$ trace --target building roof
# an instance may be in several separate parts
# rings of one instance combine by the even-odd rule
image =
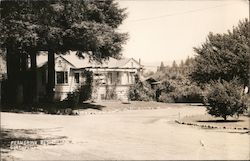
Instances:
[[[118,59],[110,58],[107,60],[102,61],[102,63],[90,59],[90,57],[86,54],[85,53],[84,58],[79,58],[76,54],[76,52],[72,52],[72,51],[68,53],[70,54],[62,55],[56,55],[56,59],[59,57],[63,58],[66,61],[76,68],[116,68],[130,68],[126,66],[128,62],[133,61],[136,65],[137,63],[137,67],[132,67],[135,68],[142,68],[138,61],[137,61],[132,58],[126,58]],[[41,53],[37,58],[37,66],[40,67],[46,64],[47,64],[47,53]]]

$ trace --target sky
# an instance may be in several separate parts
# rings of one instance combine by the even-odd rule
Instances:
[[[132,57],[137,60],[140,58],[143,64],[154,67],[162,61],[166,64],[172,64],[173,59],[180,63],[180,60],[185,59],[189,56],[192,57],[195,55],[193,48],[201,45],[206,39],[209,32],[218,33],[225,33],[229,29],[231,29],[238,24],[239,20],[249,17],[249,4],[248,0],[184,0],[117,0],[121,8],[127,8],[128,17],[124,20],[123,24],[119,27],[119,31],[124,32],[128,32],[130,38],[124,46],[123,53],[124,57]]]

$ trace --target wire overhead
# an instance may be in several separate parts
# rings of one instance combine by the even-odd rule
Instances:
[[[222,7],[230,5],[233,5],[233,3],[231,4],[227,4],[219,5],[211,7],[203,8],[192,10],[185,11],[183,12],[171,13],[158,16],[152,17],[142,18],[140,19],[130,20],[130,22],[136,22],[145,21],[159,19],[168,17],[182,15],[190,13],[198,12],[206,10],[211,9]]]

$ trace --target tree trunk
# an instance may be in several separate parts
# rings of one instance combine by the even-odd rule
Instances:
[[[15,51],[10,48],[8,48],[7,51],[7,86],[7,103],[10,104],[17,104],[18,102],[18,96],[19,92],[18,90],[20,69],[20,59],[19,54],[15,52]]]
[[[223,116],[224,121],[228,120],[227,119],[227,116]]]
[[[38,101],[38,96],[37,81],[37,63],[36,56],[36,52],[34,52],[30,54],[31,62],[31,76],[32,80],[31,81],[31,89],[32,87],[31,94],[32,92],[31,98],[32,96],[31,100],[31,103],[37,103]]]
[[[28,103],[30,99],[28,91],[29,91],[30,85],[29,87],[29,82],[27,81],[27,77],[28,61],[28,55],[26,54],[22,54],[21,59],[21,83],[23,87],[23,101],[26,105]]]
[[[52,51],[48,51],[48,77],[47,92],[49,99],[48,97],[48,101],[53,102],[54,100],[54,96],[55,80],[55,53]]]

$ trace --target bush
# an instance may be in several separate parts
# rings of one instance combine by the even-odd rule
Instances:
[[[73,109],[76,108],[79,102],[79,91],[74,91],[76,92],[68,93],[67,100],[66,98],[68,106],[69,107]]]
[[[67,94],[67,98],[66,99],[68,107],[72,108],[76,108],[77,105],[83,101],[89,100],[92,96],[93,92],[93,73],[90,71],[84,71],[84,73],[82,73],[84,78],[86,78],[84,84],[80,85],[76,90],[72,92]]]
[[[150,101],[154,100],[155,94],[153,90],[144,86],[145,85],[141,85],[135,84],[134,86],[130,87],[128,94],[129,99],[133,101]]]
[[[79,96],[79,101],[80,101],[79,103],[83,102],[81,101],[86,101],[90,99],[91,99],[93,92],[93,72],[89,71],[84,71],[83,76],[85,79],[86,77],[86,82],[85,80],[84,84],[81,85],[78,90],[80,95]]]
[[[239,115],[244,113],[247,109],[247,104],[246,95],[243,95],[243,87],[239,86],[237,81],[233,80],[229,82],[226,81],[222,81],[218,80],[220,81],[215,81],[211,83],[210,84],[207,88],[207,93],[206,93],[204,98],[204,102],[207,108],[207,112],[211,115],[212,115],[216,117],[221,117],[225,119],[223,120],[226,120],[228,116],[239,116]]]
[[[181,81],[173,80],[167,80],[163,83],[164,85],[165,86],[161,87],[161,95],[159,101],[164,102],[172,102],[172,101],[176,103],[188,103],[186,102],[198,103],[202,102],[203,98],[203,92],[199,86],[198,86],[194,83],[188,82],[188,80],[182,79]],[[166,100],[163,99],[168,99]]]
[[[118,97],[116,91],[116,86],[111,87],[111,88],[107,86],[106,87],[106,98],[104,99],[109,100],[116,100]]]
[[[173,103],[176,101],[172,98],[174,97],[170,94],[164,93],[162,93],[159,98],[159,102],[169,103]]]
[[[130,88],[128,94],[128,98],[133,101],[151,101],[155,99],[155,91],[152,89],[151,88],[150,84],[149,84],[145,82],[141,82],[138,77],[139,76],[136,76],[135,81],[136,83],[132,86]]]
[[[174,99],[176,103],[183,102],[190,102],[195,103],[202,102],[203,98],[202,89],[197,86],[192,84],[190,85],[186,85],[178,88],[177,87],[173,93],[172,91],[173,99]]]

